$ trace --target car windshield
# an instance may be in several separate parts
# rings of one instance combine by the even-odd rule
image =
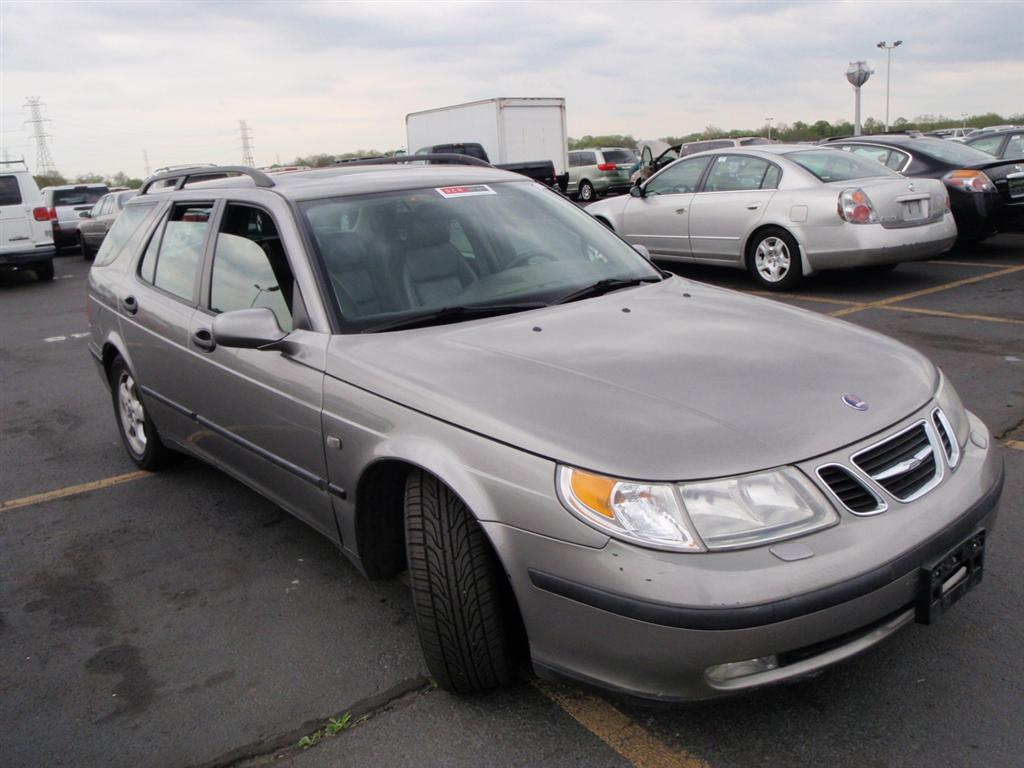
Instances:
[[[494,313],[540,307],[601,281],[659,280],[659,271],[621,239],[576,206],[536,183],[527,181],[443,187],[309,201],[300,204],[325,268],[332,292],[349,333],[398,325],[404,320],[454,308],[494,309]],[[449,311],[440,322],[450,322],[454,315]]]
[[[53,206],[91,205],[95,203],[109,191],[106,187],[96,187],[94,188],[83,188],[55,190],[53,196]]]
[[[913,145],[913,150],[951,164],[962,165],[972,165],[992,162],[993,158],[991,154],[970,146],[957,142],[929,138],[920,140]]]
[[[897,176],[901,175],[874,160],[864,158],[834,149],[819,149],[794,152],[785,155],[788,159],[804,168],[824,183],[882,176]]]

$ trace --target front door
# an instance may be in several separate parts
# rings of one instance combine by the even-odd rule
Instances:
[[[644,186],[642,197],[630,197],[626,203],[623,215],[623,235],[630,243],[644,245],[653,256],[686,260],[690,257],[689,228],[690,208],[700,181],[708,162],[708,157],[695,157],[672,164],[653,176]]]
[[[224,207],[212,245],[211,262],[206,268],[200,305],[192,319],[188,342],[196,371],[188,399],[200,425],[193,445],[219,466],[255,488],[333,540],[338,540],[327,479],[321,421],[325,353],[329,335],[308,330],[303,301],[278,226],[268,209],[229,201]],[[215,345],[211,331],[214,317],[220,312],[256,307],[270,308],[296,349],[289,353],[267,350],[226,348]],[[301,247],[297,242],[288,245],[294,250]]]

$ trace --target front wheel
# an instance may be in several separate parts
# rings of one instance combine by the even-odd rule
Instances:
[[[82,254],[85,259],[90,260],[95,257],[95,251],[89,247],[83,235],[79,234],[79,243]]]
[[[583,180],[579,185],[579,190],[578,197],[583,202],[589,202],[595,199],[596,194],[592,184],[588,181]]]
[[[158,433],[144,407],[137,382],[122,358],[117,357],[111,367],[110,378],[113,404],[120,436],[132,461],[143,470],[154,470],[164,465],[168,458],[168,452],[162,443]]]
[[[748,269],[759,284],[770,290],[784,291],[794,288],[803,278],[798,244],[790,234],[781,228],[770,228],[762,231],[753,238],[748,246],[747,259]]]
[[[41,282],[46,282],[54,280],[54,266],[52,260],[43,264],[38,265],[34,269],[37,279]]]
[[[414,470],[407,479],[405,496],[406,544],[410,582],[420,642],[429,672],[442,689],[459,693],[476,692],[508,684],[515,678],[514,632],[512,596],[502,569],[475,517],[458,496],[436,478],[420,470]]]

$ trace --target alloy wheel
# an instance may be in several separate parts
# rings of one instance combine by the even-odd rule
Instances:
[[[777,237],[772,236],[766,238],[759,243],[756,249],[754,258],[755,266],[759,274],[765,281],[773,283],[783,280],[789,272],[791,265],[791,257],[789,249],[785,242]]]

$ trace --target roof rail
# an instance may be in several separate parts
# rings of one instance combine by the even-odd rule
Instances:
[[[335,166],[387,165],[418,162],[424,161],[445,164],[453,164],[470,165],[490,168],[492,165],[477,158],[466,155],[453,153],[431,153],[427,154],[407,155],[362,159],[347,161],[343,160],[334,162]]]
[[[9,164],[22,164],[27,166],[27,162],[23,158],[15,160],[0,160],[0,164],[6,165]]]
[[[200,166],[157,174],[147,179],[139,191],[139,196],[144,195],[155,182],[167,180],[176,180],[172,190],[179,190],[192,180],[210,176],[222,176],[229,173],[244,175],[252,178],[257,187],[271,188],[275,186],[275,182],[265,173],[247,166]]]

